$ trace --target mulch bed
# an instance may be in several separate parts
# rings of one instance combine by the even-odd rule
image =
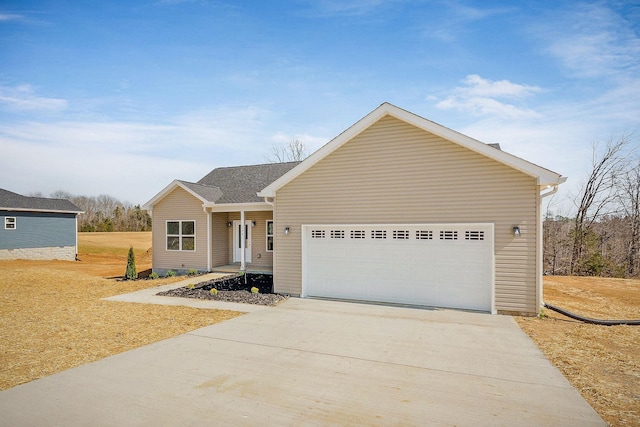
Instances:
[[[175,289],[158,293],[159,296],[167,296],[198,299],[251,304],[257,305],[276,306],[289,297],[283,295],[265,292],[266,286],[261,286],[261,291],[255,293],[245,289],[238,289],[246,286],[242,276],[235,275],[209,281],[190,286]],[[217,289],[217,293],[213,294],[210,292],[213,288]]]
[[[210,290],[195,287],[192,289],[185,287],[162,292],[156,295],[167,296],[220,301],[253,304],[260,305],[275,306],[289,297],[277,294],[268,294],[252,293],[246,290],[232,291],[227,291],[221,290],[215,295],[211,294]]]

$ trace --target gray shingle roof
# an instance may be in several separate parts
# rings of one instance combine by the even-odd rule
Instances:
[[[28,197],[6,190],[0,188],[0,209],[7,210],[40,211],[72,212],[79,213],[83,211],[68,200],[64,199],[57,199],[37,197]]]
[[[202,191],[210,195],[205,198],[218,204],[227,203],[242,203],[261,202],[264,200],[256,195],[257,193],[279,178],[301,162],[286,162],[284,163],[274,163],[246,166],[228,167],[216,168],[193,185],[198,187],[189,187],[193,191],[203,196]],[[208,197],[215,197],[216,190],[220,191],[220,196],[213,200]]]
[[[215,202],[220,199],[223,194],[219,187],[210,186],[201,184],[193,183],[185,181],[178,181],[205,200],[209,202]]]

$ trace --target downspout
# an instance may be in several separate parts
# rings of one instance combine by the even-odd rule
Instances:
[[[272,206],[273,208],[274,204],[273,198],[272,197],[270,201],[269,199],[271,198],[267,197],[264,197],[264,202]]]
[[[538,201],[537,230],[536,249],[538,261],[539,260],[536,273],[536,306],[538,307],[538,311],[544,307],[543,296],[543,267],[544,263],[543,256],[543,234],[542,203],[543,199],[554,194],[558,191],[559,184],[554,185],[552,190],[545,193],[540,193]]]

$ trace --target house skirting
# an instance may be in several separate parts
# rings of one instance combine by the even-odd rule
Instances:
[[[76,258],[76,246],[59,246],[57,247],[27,248],[6,249],[0,250],[0,260],[14,260],[18,259],[37,260],[65,260],[74,261]]]

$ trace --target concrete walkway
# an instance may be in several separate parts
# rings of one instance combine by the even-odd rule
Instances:
[[[292,298],[276,307],[255,312],[0,392],[0,425],[32,426],[55,425],[61,426],[284,425],[298,426],[353,425],[480,426],[484,425],[603,426],[604,422],[519,328],[511,317],[447,310],[429,310]]]
[[[208,273],[208,274],[196,276],[177,282],[156,287],[144,289],[130,293],[104,298],[104,300],[150,304],[181,306],[185,306],[197,308],[230,310],[244,312],[250,312],[259,311],[269,308],[262,305],[257,305],[208,300],[202,300],[191,298],[160,296],[156,295],[161,292],[188,286],[190,284],[197,284],[229,275],[229,273]]]

